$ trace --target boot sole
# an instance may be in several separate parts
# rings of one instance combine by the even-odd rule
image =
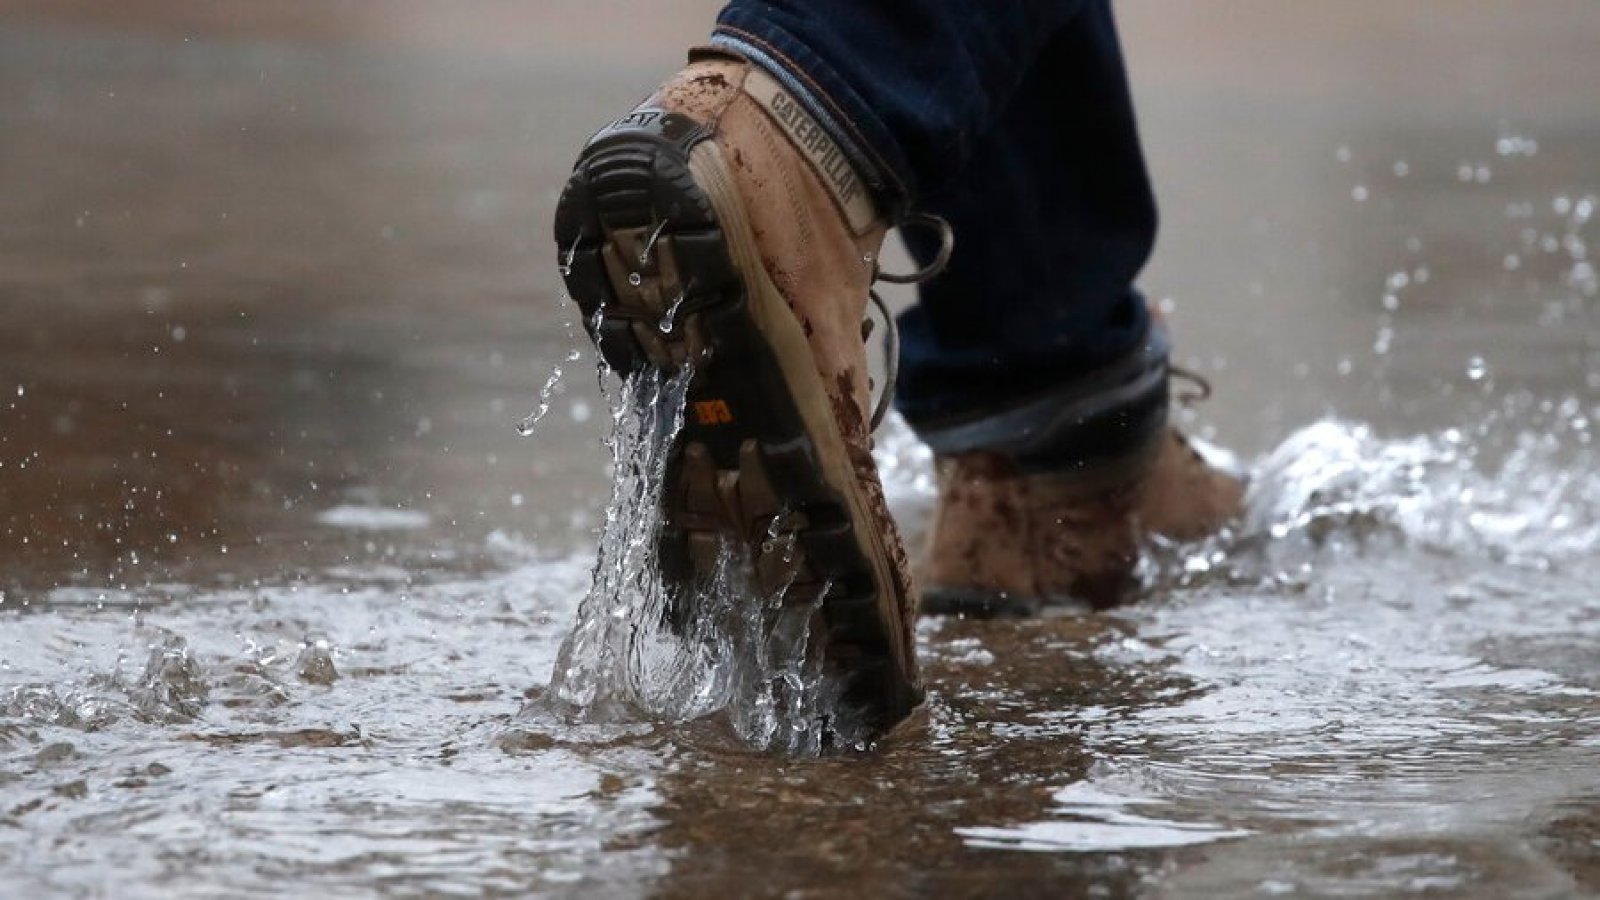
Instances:
[[[840,685],[843,711],[872,731],[886,730],[921,702],[914,657],[884,537],[874,528],[805,333],[763,267],[743,206],[717,144],[704,140],[686,155],[677,147],[643,139],[609,143],[582,156],[558,203],[555,229],[566,285],[592,338],[611,368],[625,377],[649,366],[669,373],[692,367],[683,427],[669,453],[665,499],[668,524],[660,538],[663,575],[685,598],[711,578],[725,540],[747,546],[760,592],[769,597],[781,592],[784,609],[814,604],[809,649],[820,653],[824,671]]]

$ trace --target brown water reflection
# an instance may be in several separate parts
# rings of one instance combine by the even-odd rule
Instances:
[[[594,507],[589,492],[569,500],[562,464],[504,438],[565,338],[540,264],[544,226],[532,204],[565,166],[533,139],[553,120],[576,135],[578,100],[520,112],[502,99],[535,85],[530,72],[392,48],[343,50],[252,40],[197,42],[112,31],[83,34],[22,27],[3,39],[5,141],[0,144],[0,172],[9,187],[0,203],[0,372],[10,413],[0,491],[11,582],[45,586],[67,577],[94,582],[168,577],[177,564],[192,578],[327,559],[324,534],[306,530],[312,513],[352,494],[364,504],[420,509],[445,524],[430,537],[509,526],[533,530],[563,506]],[[513,487],[530,501],[510,507]]]
[[[885,744],[864,771],[861,757],[779,763],[729,752],[698,755],[662,779],[661,846],[683,857],[660,888],[663,896],[701,896],[748,884],[756,894],[790,892],[876,896],[991,896],[998,892],[1074,893],[1092,885],[1115,894],[1128,893],[1145,876],[1167,864],[1168,853],[1113,854],[1087,860],[1051,854],[1017,854],[997,870],[963,840],[957,830],[977,822],[1025,822],[1048,805],[1053,788],[1085,777],[1095,759],[1074,729],[1042,729],[1036,715],[1042,708],[1127,707],[1183,693],[1183,680],[1158,673],[1108,669],[1092,657],[1093,646],[1124,634],[1114,621],[1098,618],[1054,620],[1020,628],[956,622],[942,628],[930,675],[939,688],[926,711]]]

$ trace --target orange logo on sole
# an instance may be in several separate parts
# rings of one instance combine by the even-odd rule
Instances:
[[[709,401],[698,401],[693,404],[696,420],[700,425],[719,425],[732,423],[734,418],[730,408],[725,400],[711,400]]]

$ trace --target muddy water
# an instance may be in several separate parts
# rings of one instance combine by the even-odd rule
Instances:
[[[1600,447],[1600,333],[1592,252],[1600,143],[1583,86],[1598,24],[1588,6],[1551,2],[1520,13],[1440,0],[1427,30],[1370,2],[1319,18],[1237,1],[1125,17],[1169,226],[1149,286],[1172,305],[1185,356],[1220,386],[1189,425],[1238,453],[1253,477],[1249,517],[1232,533],[1201,545],[1152,547],[1146,601],[1116,613],[1013,623],[924,621],[919,644],[932,694],[920,717],[872,752],[816,760],[753,753],[727,718],[570,724],[545,691],[587,591],[607,497],[606,404],[561,304],[544,224],[567,154],[602,109],[621,108],[676,54],[638,42],[620,64],[513,40],[493,16],[481,53],[464,44],[473,16],[452,13],[446,44],[308,39],[305,28],[208,34],[202,21],[149,32],[9,23],[0,38],[0,661],[0,893],[14,896],[644,894],[1252,896],[1261,895],[1564,897],[1600,892]],[[930,499],[926,454],[895,425],[879,447],[893,501],[909,532],[922,529]],[[549,402],[530,438],[516,424]],[[1242,35],[1222,12],[1259,20]]]

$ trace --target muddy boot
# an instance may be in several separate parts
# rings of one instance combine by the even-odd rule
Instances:
[[[690,64],[637,108],[600,131],[583,150],[559,203],[554,231],[567,286],[605,360],[623,377],[646,368],[693,371],[682,431],[670,453],[665,500],[669,524],[662,538],[662,568],[686,597],[712,576],[724,540],[749,548],[759,588],[767,596],[781,593],[786,608],[815,606],[808,645],[843,686],[845,714],[881,731],[911,712],[921,697],[912,634],[916,603],[898,533],[888,513],[870,451],[872,414],[863,324],[887,222],[845,156],[795,99],[766,72],[735,57],[697,51]]]
[[[1126,599],[1137,586],[1133,575],[1141,540],[1151,534],[1191,540],[1213,532],[1241,512],[1243,485],[1238,479],[1207,464],[1180,433],[1168,426],[1168,349],[1163,329],[1155,325],[1141,349],[1065,390],[979,419],[917,429],[935,449],[939,494],[931,534],[923,612],[982,616],[1035,614],[1048,605],[1071,604],[1105,608]]]

